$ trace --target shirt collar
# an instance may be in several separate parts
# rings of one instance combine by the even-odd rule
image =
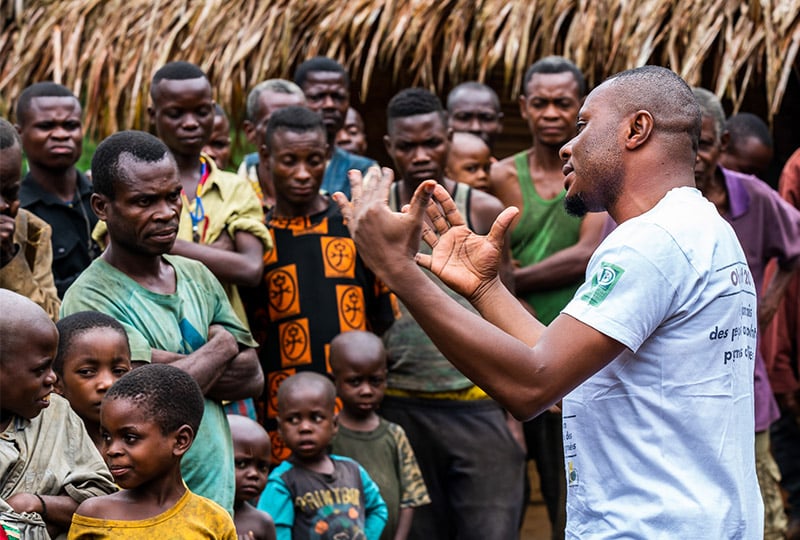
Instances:
[[[722,173],[725,181],[725,187],[727,192],[730,218],[735,219],[739,218],[748,211],[750,203],[750,196],[746,189],[741,181],[742,174],[718,166]]]

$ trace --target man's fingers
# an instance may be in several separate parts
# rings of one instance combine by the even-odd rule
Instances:
[[[488,235],[489,239],[498,245],[502,245],[504,242],[505,235],[512,221],[517,215],[519,211],[516,207],[512,206],[503,210],[498,216],[492,225]]]
[[[433,198],[441,208],[445,218],[451,227],[465,225],[465,220],[458,210],[456,205],[446,188],[438,183],[433,194]]]
[[[422,231],[422,235],[421,236],[422,240],[426,242],[433,249],[438,243],[439,237],[431,228],[424,224]]]
[[[347,172],[351,190],[351,195],[350,200],[357,205],[363,194],[364,179],[362,173],[358,170],[352,169]]]
[[[343,217],[345,222],[349,222],[352,218],[352,206],[346,196],[341,192],[337,192],[332,195],[333,200],[338,206]]]
[[[417,265],[421,267],[429,270],[431,269],[432,259],[431,255],[420,253],[415,254],[415,261]]]
[[[407,213],[413,216],[414,220],[418,222],[422,221],[435,187],[437,185],[435,181],[431,180],[426,180],[418,186],[413,195]]]

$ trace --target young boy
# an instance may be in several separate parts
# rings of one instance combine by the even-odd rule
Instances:
[[[251,503],[260,496],[266,485],[271,463],[271,441],[268,434],[260,424],[243,415],[234,414],[228,416],[234,451],[236,486],[234,509],[234,521],[239,537],[251,540],[275,540],[276,534],[274,522],[269,514],[255,508]]]
[[[231,152],[230,123],[227,115],[219,104],[215,102],[214,107],[214,118],[212,131],[208,141],[202,151],[214,160],[217,166],[221,170],[225,170],[228,166]]]
[[[492,162],[491,149],[485,140],[474,134],[466,132],[453,132],[445,169],[445,176],[457,182],[466,183],[477,189],[488,191],[490,172]]]
[[[124,489],[112,495],[93,498],[82,503],[75,512],[68,539],[137,538],[199,538],[236,540],[235,527],[229,514],[220,506],[210,500],[192,493],[183,482],[180,466],[181,458],[191,446],[204,411],[203,395],[196,381],[184,371],[166,364],[150,364],[134,370],[124,376],[111,387],[104,397],[100,415],[104,458],[117,484]]]
[[[402,427],[387,421],[377,414],[386,387],[387,367],[387,357],[382,340],[372,333],[361,331],[351,331],[339,335],[331,342],[331,366],[338,396],[343,404],[338,417],[339,428],[331,447],[333,453],[349,457],[360,463],[378,485],[388,510],[388,522],[380,539],[384,540],[405,540],[409,532],[415,507],[430,503],[428,493],[413,451]]]
[[[311,372],[300,372],[286,379],[279,388],[277,398],[279,432],[286,445],[293,454],[270,474],[267,486],[258,503],[258,508],[267,511],[275,521],[278,540],[288,540],[354,538],[378,539],[386,523],[387,510],[378,488],[363,468],[351,459],[329,454],[327,449],[337,429],[337,422],[334,410],[336,396],[333,383],[323,375]]]
[[[17,131],[7,120],[0,118],[0,288],[11,290],[29,298],[42,307],[53,320],[57,320],[60,302],[52,270],[53,252],[51,241],[52,229],[46,222],[31,212],[20,207],[20,201],[22,154],[21,139]]]
[[[101,451],[100,420],[100,405],[103,397],[114,382],[131,370],[131,356],[129,344],[125,329],[116,319],[100,312],[90,311],[82,311],[66,317],[56,324],[59,334],[59,342],[53,368],[57,376],[56,391],[68,400],[72,408],[82,420],[90,437],[97,448]]]
[[[0,411],[0,525],[20,530],[21,538],[55,538],[66,531],[78,504],[88,498],[116,491],[111,476],[88,435],[80,419],[71,409],[66,400],[52,393],[56,377],[51,367],[57,349],[58,335],[55,326],[44,311],[29,299],[8,290],[0,289]]]

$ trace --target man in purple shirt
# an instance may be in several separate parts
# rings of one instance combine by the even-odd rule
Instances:
[[[781,199],[778,193],[757,177],[728,170],[719,166],[718,162],[729,136],[724,130],[725,116],[719,100],[713,93],[701,88],[694,88],[693,92],[699,103],[702,113],[702,128],[695,168],[695,181],[704,196],[717,206],[720,213],[732,226],[742,246],[753,277],[758,298],[758,330],[765,328],[774,315],[793,273],[800,267],[800,212]],[[778,483],[779,475],[777,466],[769,451],[769,425],[779,417],[779,411],[769,384],[763,359],[757,348],[755,368],[755,415],[757,472],[765,509],[765,539],[783,539],[787,523]],[[762,288],[765,267],[773,257],[778,260],[778,270],[771,281]]]

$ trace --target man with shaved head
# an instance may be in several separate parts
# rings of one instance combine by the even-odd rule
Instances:
[[[530,316],[497,277],[504,234],[519,210],[509,207],[499,216],[487,237],[468,232],[446,191],[432,182],[421,183],[406,213],[392,213],[386,204],[392,173],[367,183],[351,172],[353,203],[337,196],[362,257],[399,297],[440,350],[461,371],[520,419],[530,418],[562,399],[567,489],[567,538],[758,538],[763,534],[763,508],[755,472],[753,390],[756,309],[753,279],[733,230],[694,186],[694,167],[701,124],[700,110],[688,85],[671,70],[649,65],[612,76],[588,95],[578,114],[578,134],[561,148],[567,208],[578,215],[607,210],[619,226],[607,236],[590,260],[584,285],[547,328]],[[481,316],[473,315],[433,284],[418,266],[428,269],[470,301]],[[416,253],[420,236],[434,249],[430,255]]]
[[[0,409],[0,523],[19,529],[22,538],[54,538],[68,530],[73,514],[79,503],[90,497],[115,492],[111,476],[84,427],[82,420],[72,410],[67,400],[53,393],[56,376],[51,368],[58,343],[58,331],[46,313],[30,299],[8,290],[0,289]]]

